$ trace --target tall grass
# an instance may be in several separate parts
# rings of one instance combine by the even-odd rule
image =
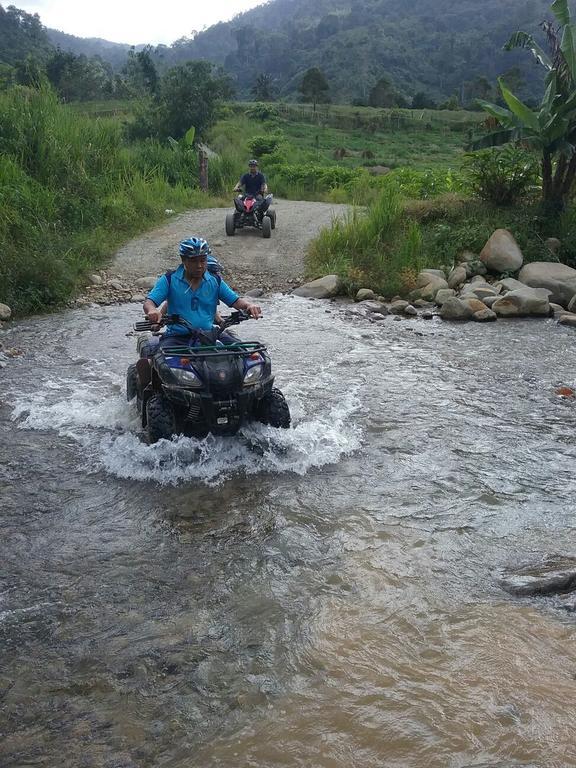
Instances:
[[[14,88],[0,95],[0,296],[0,301],[9,304],[15,313],[41,311],[65,302],[84,280],[89,271],[102,263],[119,243],[163,218],[166,207],[176,210],[200,204],[204,198],[191,186],[196,173],[193,159],[154,142],[125,146],[119,121],[95,119],[78,114],[59,103],[52,91]]]
[[[307,262],[307,270],[310,277],[316,277],[328,273],[335,273],[343,277],[350,293],[360,287],[370,287],[386,297],[410,289],[420,269],[430,265],[424,254],[422,236],[418,223],[411,221],[406,222],[403,214],[404,206],[400,192],[394,186],[390,185],[383,188],[378,198],[365,212],[355,207],[346,218],[336,219],[330,228],[322,230],[310,247]]]

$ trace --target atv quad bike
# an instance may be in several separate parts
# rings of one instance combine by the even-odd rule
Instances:
[[[291,419],[288,405],[281,391],[274,387],[270,358],[264,345],[255,341],[241,341],[226,333],[225,329],[251,318],[247,313],[237,310],[210,331],[197,330],[178,315],[165,316],[161,325],[181,324],[190,331],[190,336],[181,337],[175,336],[165,337],[161,343],[147,342],[140,346],[141,358],[129,367],[127,373],[127,400],[136,399],[137,408],[151,444],[181,433],[201,438],[211,433],[218,435],[233,435],[244,425],[250,422],[258,422],[279,428],[289,428]],[[134,324],[135,331],[151,331],[159,329],[148,320]]]
[[[246,227],[252,227],[261,230],[263,238],[270,238],[272,230],[276,228],[276,211],[269,207],[273,199],[273,195],[268,195],[264,198],[253,195],[239,195],[234,199],[235,211],[227,214],[225,224],[226,234],[232,237],[235,233],[236,229],[242,229]]]

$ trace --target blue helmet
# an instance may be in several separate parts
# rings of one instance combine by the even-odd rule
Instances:
[[[186,258],[207,257],[211,254],[211,250],[207,241],[202,238],[193,236],[180,242],[179,247],[179,255]]]

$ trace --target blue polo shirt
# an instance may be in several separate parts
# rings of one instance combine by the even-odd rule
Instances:
[[[229,306],[233,305],[240,297],[224,282],[206,270],[197,290],[193,290],[185,278],[184,266],[180,265],[171,275],[170,282],[165,274],[161,276],[147,296],[158,307],[166,298],[168,302],[167,313],[180,315],[196,328],[207,330],[212,328],[216,311],[220,300]],[[183,325],[171,325],[166,329],[166,334],[188,334],[189,330]]]

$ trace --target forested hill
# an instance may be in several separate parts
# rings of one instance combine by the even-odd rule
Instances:
[[[119,69],[125,64],[127,55],[131,45],[111,42],[98,38],[83,38],[68,34],[57,30],[47,29],[47,33],[51,43],[56,47],[60,47],[62,50],[74,52],[77,56],[82,54],[89,57],[98,56],[112,65],[115,69]],[[136,46],[137,50],[143,46]]]
[[[303,74],[310,67],[320,67],[328,82],[332,102],[364,103],[377,83],[385,77],[386,87],[409,99],[417,93],[438,101],[457,96],[461,103],[471,103],[474,98],[491,98],[496,76],[504,73],[514,91],[525,97],[536,95],[539,72],[523,52],[505,53],[501,47],[517,28],[539,35],[539,22],[550,16],[548,0],[347,0],[272,0],[227,22],[214,25],[191,39],[180,39],[171,46],[160,46],[150,52],[159,71],[191,59],[206,59],[224,67],[232,77],[238,97],[249,97],[259,77],[272,85],[276,97],[297,98]],[[99,57],[117,70],[125,66],[129,46],[96,39],[84,39],[45,29],[38,16],[0,5],[0,64],[12,65],[30,53],[41,59],[54,52],[55,46],[89,57]],[[521,76],[513,68],[521,63]],[[379,106],[386,106],[386,92]],[[194,21],[192,10],[186,21]]]
[[[236,76],[240,92],[247,92],[258,72],[273,76],[279,96],[295,93],[303,72],[310,67],[320,67],[330,83],[332,98],[338,102],[362,99],[382,76],[388,77],[396,87],[411,95],[421,90],[436,98],[449,96],[460,91],[464,82],[480,77],[494,78],[520,62],[526,64],[526,56],[502,52],[501,47],[513,31],[520,29],[537,33],[539,21],[549,16],[550,0],[412,0],[408,3],[391,0],[273,0],[239,16],[230,22],[217,24],[187,42],[181,41],[164,51],[165,59],[175,63],[191,58],[205,58],[223,65]],[[523,70],[529,77],[534,68],[523,66]]]

